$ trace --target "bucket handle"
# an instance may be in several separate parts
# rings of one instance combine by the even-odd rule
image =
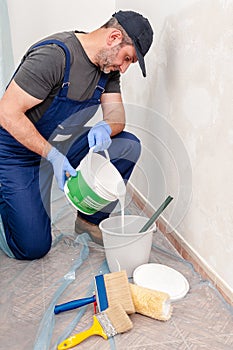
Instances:
[[[94,151],[94,147],[92,147],[89,149],[88,158],[88,173],[91,177],[92,176],[91,165],[92,155]],[[110,158],[109,154],[107,150],[104,150],[105,155],[106,159],[110,162]]]

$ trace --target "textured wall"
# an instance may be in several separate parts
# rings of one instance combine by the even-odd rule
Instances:
[[[166,0],[162,1],[143,1],[143,10],[141,2],[134,2],[133,9],[139,5],[141,11],[151,19],[155,32],[155,42],[147,58],[148,78],[143,82],[137,66],[130,69],[127,77],[124,81],[125,98],[128,103],[128,116],[130,125],[141,137],[145,146],[141,161],[141,169],[134,173],[134,183],[144,196],[156,207],[166,193],[175,195],[175,204],[166,213],[167,218],[190,245],[219,276],[233,289],[233,120],[233,0],[172,1]],[[122,1],[117,1],[118,6],[124,5]],[[128,1],[128,7],[133,3]]]

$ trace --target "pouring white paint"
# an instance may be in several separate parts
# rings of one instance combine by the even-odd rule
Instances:
[[[124,183],[123,181],[117,184],[117,192],[120,206],[121,210],[121,218],[122,234],[124,234],[124,224],[125,226],[124,219],[125,214],[124,211],[125,204],[126,188]]]

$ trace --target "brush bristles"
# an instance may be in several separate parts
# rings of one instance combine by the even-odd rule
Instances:
[[[130,289],[136,312],[149,317],[159,320],[165,321],[171,318],[172,311],[172,307],[170,301],[170,296],[166,293],[149,289],[136,285],[130,283]]]
[[[130,290],[127,276],[126,271],[122,270],[124,271],[115,272],[107,274],[104,275],[104,279],[106,290],[108,302],[109,307],[113,306],[116,304],[120,304],[126,312],[128,314],[130,314],[135,313],[135,309]]]
[[[117,304],[111,307],[110,307],[103,312],[107,315],[107,316],[112,326],[113,326],[117,333],[123,333],[132,329],[133,327],[133,325],[129,317],[121,305],[117,305]]]

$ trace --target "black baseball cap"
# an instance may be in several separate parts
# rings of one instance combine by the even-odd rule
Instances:
[[[114,16],[132,40],[135,48],[139,64],[142,71],[144,77],[146,77],[146,71],[144,57],[148,51],[152,43],[153,39],[153,31],[151,26],[148,20],[140,14],[136,12],[132,11],[121,11],[121,10],[112,15]]]

